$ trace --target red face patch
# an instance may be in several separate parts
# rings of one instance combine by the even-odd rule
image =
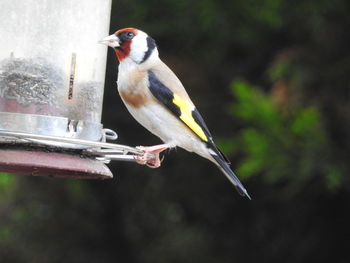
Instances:
[[[126,41],[128,42],[124,42],[121,46],[116,48],[115,51],[117,57],[119,62],[121,62],[124,58],[128,57],[130,53],[130,49],[131,41]]]
[[[115,50],[117,57],[120,63],[123,59],[124,59],[129,56],[131,47],[131,39],[129,39],[126,37],[125,37],[129,32],[129,34],[132,33],[133,35],[137,35],[138,32],[137,29],[133,28],[125,28],[117,31],[114,33],[119,37],[121,44],[119,48],[118,46]]]

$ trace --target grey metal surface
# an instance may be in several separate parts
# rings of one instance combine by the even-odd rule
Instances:
[[[142,154],[144,152],[143,151],[136,148],[118,144],[100,142],[96,142],[92,141],[79,139],[50,136],[34,134],[25,133],[21,132],[17,132],[2,130],[0,130],[0,136],[7,137],[12,137],[20,139],[27,141],[42,141],[46,140],[48,141],[65,143],[74,144],[85,146],[92,148],[97,147],[117,150],[128,153],[129,152],[138,154]]]
[[[68,118],[62,117],[51,116],[31,114],[14,113],[10,112],[0,112],[0,130],[4,130],[17,132],[28,133],[35,135],[55,136],[64,138],[79,139],[93,141],[102,141],[106,138],[115,138],[118,136],[109,130],[106,133],[102,125],[103,124],[86,121],[81,121],[69,120]],[[85,148],[84,145],[65,144],[62,142],[56,141],[54,145],[69,148]]]

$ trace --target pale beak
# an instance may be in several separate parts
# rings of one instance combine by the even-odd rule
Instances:
[[[114,34],[111,35],[106,37],[99,41],[100,44],[104,44],[113,48],[119,47],[120,45],[119,38]]]

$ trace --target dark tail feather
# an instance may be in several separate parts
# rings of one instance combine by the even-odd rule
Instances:
[[[245,196],[251,200],[251,198],[246,190],[238,178],[234,173],[229,166],[229,165],[224,159],[220,158],[220,156],[214,152],[210,154],[215,160],[217,163],[217,165],[221,171],[222,171],[235,187],[238,192],[241,196]]]

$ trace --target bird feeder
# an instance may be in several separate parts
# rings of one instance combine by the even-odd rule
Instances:
[[[134,160],[134,154],[141,154],[140,150],[130,147],[106,142],[107,139],[117,139],[115,131],[102,128],[101,119],[107,48],[103,45],[97,44],[99,40],[108,35],[111,6],[111,0],[63,0],[59,1],[49,0],[11,0],[0,3],[0,113],[0,171],[37,175],[86,178],[108,178],[113,176],[104,163],[113,160]]]

